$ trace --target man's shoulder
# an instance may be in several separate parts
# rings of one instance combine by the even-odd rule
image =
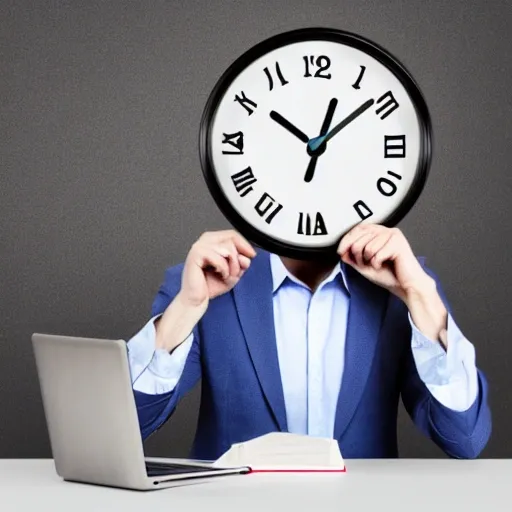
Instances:
[[[417,260],[418,260],[422,268],[425,272],[427,274],[432,278],[435,280],[438,285],[441,283],[437,274],[433,269],[427,262],[427,257],[425,256],[417,256]]]
[[[167,267],[164,272],[163,282],[160,286],[165,289],[169,292],[177,292],[181,286],[181,280],[184,267],[184,262],[181,262],[168,267]]]
[[[185,263],[181,262],[170,266],[166,268],[164,273],[166,281],[168,279],[172,280],[175,279],[180,279],[183,272],[184,267]]]

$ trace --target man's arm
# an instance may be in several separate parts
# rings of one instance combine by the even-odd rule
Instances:
[[[170,353],[164,348],[157,347],[155,322],[163,315],[159,314],[149,320],[143,328],[127,342],[128,354],[133,389],[146,394],[155,395],[172,392],[175,388],[183,372],[194,338],[193,333],[189,334],[183,342]]]
[[[413,356],[419,376],[433,396],[441,403],[452,410],[462,412],[469,409],[477,397],[478,391],[478,378],[473,345],[465,338],[447,309],[445,302],[439,293],[437,279],[430,271],[424,268],[426,281],[408,289],[403,300],[409,312],[409,321],[412,331],[411,343]]]
[[[339,245],[338,252],[343,262],[350,265],[371,282],[386,289],[396,297],[391,299],[390,308],[397,339],[406,335],[408,345],[402,366],[403,370],[401,388],[404,405],[418,427],[452,457],[465,458],[477,457],[486,444],[491,432],[491,417],[487,399],[488,387],[483,373],[476,369],[477,385],[471,379],[475,377],[470,364],[472,355],[467,344],[454,342],[457,338],[453,323],[449,325],[451,312],[437,277],[425,267],[420,258],[416,258],[408,242],[400,230],[379,225],[360,223],[344,236]],[[462,388],[464,397],[454,410],[445,404],[453,405],[453,399],[447,399],[447,391],[459,394]],[[456,358],[458,348],[465,347],[466,354]],[[457,410],[464,401],[472,404],[465,410]],[[474,400],[472,395],[474,387],[478,389]],[[439,351],[437,344],[443,344],[443,350]],[[411,323],[417,327],[411,333]],[[419,345],[423,347],[423,355]]]
[[[438,445],[448,455],[454,458],[474,458],[479,455],[487,443],[491,433],[492,425],[491,415],[487,399],[488,395],[488,385],[484,374],[476,367],[474,347],[462,334],[455,323],[449,304],[436,275],[429,269],[424,267],[425,272],[433,279],[437,295],[442,303],[442,307],[432,298],[433,304],[424,309],[413,306],[401,313],[408,316],[410,328],[409,335],[410,345],[404,356],[403,375],[401,390],[404,406],[418,428]],[[441,340],[431,339],[438,328]],[[419,324],[425,332],[421,331]]]
[[[442,341],[437,341],[427,337],[416,326],[409,314],[409,322],[412,330],[411,341],[412,353],[417,371],[420,378],[432,395],[444,406],[454,411],[462,412],[468,410],[475,401],[479,393],[478,374],[475,358],[475,348],[462,333],[451,314],[447,314],[447,328],[440,337]]]
[[[154,395],[171,392],[176,386],[183,371],[194,340],[193,330],[206,310],[206,304],[196,305],[191,305],[184,301],[180,292],[174,294],[167,289],[177,287],[177,277],[170,271],[165,285],[160,289],[152,309],[153,316],[147,324],[128,343],[130,366],[132,373],[132,382],[134,390]]]
[[[201,378],[200,341],[198,323],[206,311],[210,300],[232,290],[249,266],[256,252],[244,238],[233,230],[203,233],[190,249],[184,264],[167,269],[165,281],[160,288],[153,304],[151,317],[155,320],[136,338],[131,340],[129,348],[131,353],[130,360],[136,405],[143,439],[162,426],[172,413],[178,402]]]
[[[128,343],[128,356],[132,378],[132,382],[142,438],[145,439],[163,425],[174,411],[180,399],[192,389],[201,377],[199,334],[197,324],[200,317],[198,311],[183,310],[182,302],[176,299],[179,294],[183,264],[167,269],[164,282],[161,286],[153,303],[151,313],[152,319]],[[178,316],[180,321],[175,321]]]

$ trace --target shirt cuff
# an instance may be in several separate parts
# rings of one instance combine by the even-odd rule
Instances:
[[[163,349],[155,349],[156,331],[154,323],[162,314],[153,316],[142,329],[128,341],[128,356],[133,389],[148,394],[158,394],[170,392],[175,388],[183,372],[187,358],[193,342],[193,332],[170,354]]]
[[[162,315],[160,314],[152,317],[141,330],[130,339],[127,344],[128,352],[128,357],[131,374],[132,385],[146,369],[154,356],[155,350],[156,329],[154,323]]]
[[[412,338],[411,342],[413,355],[419,376],[433,396],[444,406],[455,411],[461,412],[469,409],[478,396],[478,375],[475,360],[475,350],[473,345],[467,340],[458,327],[451,314],[448,314],[447,325],[447,348],[445,349],[441,343],[427,337],[417,328],[409,313],[409,320],[412,330]]]

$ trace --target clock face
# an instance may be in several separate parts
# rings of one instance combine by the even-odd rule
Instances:
[[[359,222],[377,223],[390,226],[396,224],[412,206],[424,185],[430,160],[430,122],[427,108],[419,90],[403,66],[381,48],[355,35],[326,29],[308,29],[282,34],[259,44],[236,61],[222,77],[211,95],[203,116],[200,138],[201,163],[208,186],[219,207],[237,229],[250,240],[272,252],[304,259],[334,251],[343,235]]]

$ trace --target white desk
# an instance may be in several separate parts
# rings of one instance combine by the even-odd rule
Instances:
[[[512,460],[478,460],[470,461],[448,460],[347,460],[347,474],[335,475],[312,475],[304,474],[284,475],[252,474],[227,478],[202,484],[146,492],[122,490],[62,481],[55,473],[52,460],[33,460],[0,460],[0,511],[5,512],[76,511],[155,512],[236,511],[291,512],[306,510],[310,512],[400,511],[415,512],[488,512],[512,510],[509,493],[512,487]]]

